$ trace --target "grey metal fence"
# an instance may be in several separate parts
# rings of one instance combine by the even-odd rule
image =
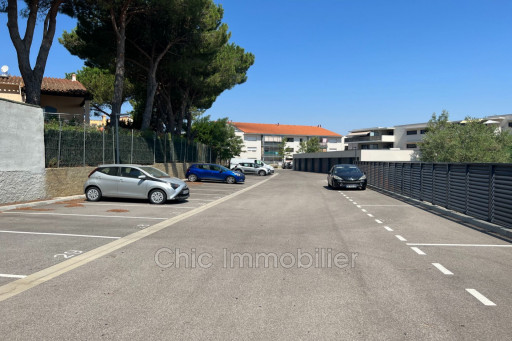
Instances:
[[[483,220],[507,227],[512,228],[512,164],[491,164],[423,163],[372,162],[355,162],[367,174],[369,186],[399,194],[415,199],[424,201]]]
[[[45,114],[45,121],[44,137],[45,145],[45,164],[47,168],[56,167],[95,166],[99,164],[115,163],[115,145],[114,130],[109,127],[92,127],[79,120],[65,120],[55,114]],[[120,163],[150,164],[172,162],[211,162],[212,153],[209,147],[200,143],[189,141],[185,138],[172,136],[168,133],[142,132],[132,129],[126,129],[120,128],[119,137]]]

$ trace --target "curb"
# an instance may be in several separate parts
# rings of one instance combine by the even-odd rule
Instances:
[[[371,189],[389,196],[397,198],[397,199],[405,202],[412,203],[428,211],[432,211],[448,217],[454,218],[464,223],[472,225],[488,232],[494,233],[504,237],[512,239],[512,230],[493,223],[478,219],[459,212],[453,211],[446,208],[412,198],[383,189],[368,185]]]
[[[5,211],[21,208],[38,206],[39,205],[50,204],[63,201],[85,198],[85,195],[81,194],[83,195],[78,195],[63,197],[58,197],[53,199],[47,200],[38,201],[34,202],[17,204],[12,205],[0,206],[0,212]]]

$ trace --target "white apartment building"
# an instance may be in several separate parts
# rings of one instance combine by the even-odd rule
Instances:
[[[427,129],[428,123],[420,123],[416,124],[399,125],[392,127],[377,127],[353,130],[344,138],[348,146],[348,150],[382,149],[397,150],[418,150],[419,144],[424,137]],[[481,123],[495,127],[497,131],[507,130],[512,131],[512,114],[504,115],[490,116],[480,119]],[[455,123],[465,124],[464,120],[460,121],[452,121]]]
[[[344,137],[341,135],[328,130],[319,126],[281,125],[283,124],[266,124],[252,123],[230,122],[235,128],[236,135],[241,137],[244,142],[244,147],[242,152],[239,157],[241,158],[260,159],[268,163],[277,163],[283,161],[281,156],[279,156],[279,146],[283,138],[286,138],[286,147],[287,159],[291,160],[294,154],[298,153],[300,142],[305,142],[314,137],[318,137],[320,141],[321,150],[325,152],[330,151],[340,151],[344,150]]]

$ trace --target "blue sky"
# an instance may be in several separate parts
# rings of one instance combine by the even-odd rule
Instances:
[[[427,122],[433,112],[449,111],[451,119],[461,119],[467,116],[512,114],[512,0],[459,0],[406,0],[219,0],[225,11],[224,20],[228,25],[232,34],[231,40],[256,55],[256,62],[249,71],[247,82],[223,93],[208,112],[213,118],[224,117],[243,122],[318,125],[341,134],[357,128]],[[45,76],[60,77],[81,67],[83,63],[69,53],[55,40],[48,61]],[[0,37],[3,47],[0,63],[11,66],[11,74],[19,74],[15,52],[5,27],[6,14],[0,16]],[[56,36],[74,27],[73,20],[60,15]]]

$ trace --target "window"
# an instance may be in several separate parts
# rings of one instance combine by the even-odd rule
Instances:
[[[286,138],[286,142],[294,142],[294,138]]]
[[[417,148],[417,145],[415,144],[408,144],[407,143],[406,148],[411,149]]]
[[[420,132],[420,134],[424,134],[428,131],[425,129],[421,129]]]
[[[511,127],[512,129],[512,121],[510,122],[508,122],[508,127]]]
[[[139,170],[135,168],[128,167],[125,167],[121,168],[121,176],[126,177],[133,178],[137,178],[141,175],[143,175],[143,173]]]
[[[417,130],[408,130],[407,133],[407,135],[417,135]]]
[[[330,143],[338,143],[338,139],[336,138],[329,138],[328,141]]]
[[[57,109],[55,107],[49,106],[45,106],[44,108],[44,112],[51,113],[57,113]]]
[[[118,167],[105,167],[107,168],[102,168],[98,170],[101,173],[113,176],[117,176],[118,174]]]
[[[284,150],[287,152],[294,152],[294,148],[289,147]]]
[[[257,137],[255,136],[244,136],[244,140],[247,141],[257,141]]]

